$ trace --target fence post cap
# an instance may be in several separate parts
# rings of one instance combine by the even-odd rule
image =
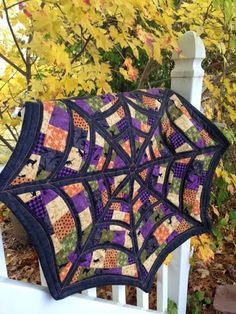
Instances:
[[[191,31],[186,31],[181,37],[178,41],[179,47],[181,49],[181,53],[180,57],[175,51],[173,54],[172,58],[175,60],[181,58],[181,56],[188,59],[197,59],[195,58],[203,59],[207,56],[206,55],[204,44],[201,38],[195,32]]]

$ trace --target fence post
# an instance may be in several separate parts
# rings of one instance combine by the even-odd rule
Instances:
[[[201,99],[204,71],[201,66],[201,62],[205,57],[205,48],[202,39],[192,31],[188,31],[179,39],[179,47],[181,50],[180,56],[175,52],[172,57],[175,63],[175,66],[171,73],[171,89],[175,91],[184,97],[200,111],[201,105]],[[189,266],[190,248],[190,240],[188,240],[184,243],[173,252],[173,257],[168,268],[168,297],[176,303],[178,307],[178,314],[182,314],[186,313],[188,282],[189,271],[190,265]]]

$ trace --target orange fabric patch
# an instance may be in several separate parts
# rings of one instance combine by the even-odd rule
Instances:
[[[60,270],[59,278],[60,277],[61,282],[64,280],[68,273],[72,265],[72,264],[73,263],[69,262]]]
[[[107,191],[103,191],[102,194],[102,201],[104,207],[107,203],[108,201],[108,195]]]
[[[181,233],[189,229],[190,228],[189,224],[185,221],[183,221],[177,226],[176,231],[177,233]]]
[[[72,197],[77,194],[84,190],[84,188],[82,184],[80,183],[77,183],[73,184],[66,186],[63,187],[64,191],[71,197]]]
[[[154,110],[157,108],[156,101],[155,99],[145,96],[143,96],[143,103],[150,108]]]
[[[186,159],[180,159],[176,161],[179,163],[188,164],[191,159],[192,158],[184,158]]]
[[[110,208],[113,210],[115,210],[120,211],[121,207],[121,203],[112,203]]]
[[[11,185],[15,185],[20,184],[26,182],[30,182],[34,180],[26,177],[16,177],[11,183]]]
[[[203,138],[206,144],[210,144],[211,139],[209,135],[205,130],[201,130],[200,133],[200,134]]]
[[[120,118],[124,118],[125,117],[125,113],[123,107],[120,106],[117,111],[117,115],[118,114]]]
[[[44,142],[44,146],[47,147],[51,148],[58,151],[64,152],[65,149],[68,132],[56,127],[49,124],[48,127]]]
[[[145,180],[147,176],[147,169],[144,169],[141,173],[140,171],[140,175],[143,180]]]
[[[108,249],[106,252],[104,264],[104,268],[115,268],[117,265],[117,251],[114,249]]]
[[[195,215],[199,215],[200,213],[200,202],[196,200],[195,199],[194,205],[193,205],[191,213],[193,213]]]
[[[141,123],[141,130],[146,133],[150,131],[150,125],[143,123]]]
[[[131,156],[131,152],[130,141],[128,140],[121,145],[122,147],[129,156]]]
[[[55,234],[59,241],[63,240],[63,238],[67,235],[74,229],[75,229],[75,225],[74,220],[70,212],[68,212],[64,215],[58,220],[53,224],[53,229],[55,233]]]
[[[133,206],[133,211],[134,213],[138,212],[139,209],[142,205],[142,203],[140,199],[138,199]]]
[[[47,111],[50,115],[54,109],[55,105],[55,101],[46,101],[42,103],[44,104],[43,105],[46,112]]]
[[[186,204],[191,205],[193,206],[196,198],[197,191],[192,190],[188,189],[185,189],[183,195],[183,199]]]
[[[81,267],[79,267],[76,271],[71,281],[71,283],[73,283],[77,282],[81,271]]]
[[[89,130],[89,126],[88,124],[77,112],[73,111],[72,112],[74,125],[78,127],[87,131]]]
[[[97,170],[102,170],[104,163],[105,165],[106,158],[103,156],[102,155],[99,159],[98,163],[96,167]]]
[[[159,227],[155,230],[154,235],[159,244],[160,244],[164,243],[167,238],[169,235],[170,234],[168,229],[165,226],[163,222]]]

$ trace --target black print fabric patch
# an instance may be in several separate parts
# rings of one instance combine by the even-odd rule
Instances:
[[[13,154],[0,176],[0,200],[6,204],[18,218],[29,234],[38,253],[50,292],[56,300],[88,288],[108,284],[127,284],[136,286],[148,292],[152,285],[156,271],[169,253],[191,236],[210,231],[211,226],[207,213],[212,176],[219,160],[229,144],[220,131],[196,109],[182,97],[170,90],[151,89],[81,98],[74,98],[40,102],[27,102],[21,135]]]

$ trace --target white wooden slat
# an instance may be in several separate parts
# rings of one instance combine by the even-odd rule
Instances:
[[[167,312],[168,302],[168,266],[164,264],[163,264],[158,271],[157,278],[157,310],[163,312]]]
[[[6,261],[5,256],[3,243],[2,236],[2,231],[0,227],[0,276],[5,277],[7,278],[8,276],[7,272]]]
[[[188,281],[190,265],[189,263],[190,251],[190,240],[188,240],[185,242],[173,252],[173,257],[171,262],[169,266],[169,276],[168,280],[169,290],[169,298],[174,301],[175,301],[178,306],[178,313],[186,313],[187,296],[188,288]]]
[[[126,289],[125,285],[113,285],[112,288],[112,299],[113,301],[118,303],[121,304],[126,304]]]
[[[46,287],[47,285],[46,279],[45,279],[42,268],[40,263],[39,261],[39,265],[40,275],[41,285]]]
[[[160,312],[146,311],[137,307],[138,306],[125,305],[97,298],[93,299],[90,297],[79,294],[73,295],[59,301],[55,301],[50,295],[47,287],[27,283],[0,277],[0,292],[1,300],[0,313],[3,314],[43,314],[54,314],[77,313],[87,313],[106,314],[142,314],[153,313],[164,314]],[[15,302],[12,302],[13,298]]]
[[[137,306],[138,306],[144,309],[145,310],[149,309],[149,293],[145,293],[145,292],[138,288],[137,289]]]
[[[92,288],[82,291],[82,294],[88,296],[96,298],[97,296],[97,292],[96,288]]]
[[[175,63],[175,66],[171,73],[171,89],[175,91],[184,97],[198,109],[201,110],[201,100],[204,71],[201,66],[201,62],[206,56],[204,44],[200,37],[196,35],[196,33],[189,31],[184,34],[179,40],[179,47],[182,51],[180,55],[174,53],[172,57]],[[174,255],[170,262],[168,276],[168,297],[176,303],[178,308],[178,314],[186,314],[188,279],[190,264],[189,266],[190,246],[190,240],[188,240],[174,251]]]

